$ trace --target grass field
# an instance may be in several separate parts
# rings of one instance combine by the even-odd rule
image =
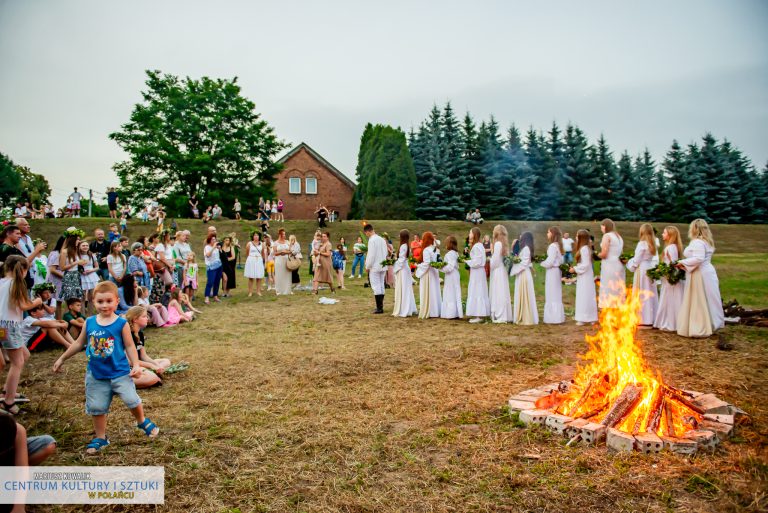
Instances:
[[[191,362],[190,370],[167,378],[164,386],[141,392],[149,416],[161,426],[161,436],[151,443],[132,427],[129,414],[118,401],[113,407],[108,430],[113,443],[99,458],[83,457],[84,445],[92,436],[92,426],[83,411],[85,358],[71,359],[61,376],[50,372],[57,350],[34,355],[24,373],[21,390],[34,399],[20,419],[32,434],[51,433],[61,444],[51,464],[164,465],[166,470],[166,505],[160,508],[131,506],[130,511],[212,512],[263,511],[425,512],[442,511],[764,511],[768,506],[768,405],[768,331],[737,326],[723,330],[736,349],[727,353],[715,349],[715,339],[692,340],[653,331],[639,332],[648,360],[672,385],[714,393],[748,411],[752,422],[714,452],[694,456],[614,454],[603,448],[565,447],[564,441],[538,429],[523,429],[503,406],[511,393],[571,376],[591,328],[573,325],[527,327],[371,316],[371,291],[352,279],[337,305],[321,306],[306,292],[287,297],[246,298],[241,280],[233,298],[207,308],[194,324],[147,331],[149,354]],[[715,227],[718,266],[724,298],[734,297],[751,306],[768,306],[764,269],[768,259],[760,242],[766,240],[766,227]],[[373,223],[391,234],[401,227],[437,228],[441,235],[466,231],[465,223],[379,223]],[[57,221],[33,225],[33,234],[51,239],[68,224]],[[311,223],[285,223],[305,245],[313,229]],[[334,238],[340,232],[351,239],[360,224],[346,222],[331,227]],[[201,241],[203,224],[180,221],[181,227],[192,226],[194,240]],[[32,511],[81,511],[80,506],[28,508]],[[567,313],[572,313],[574,287],[564,287]],[[90,230],[104,221],[79,220],[78,225]],[[221,234],[244,224],[217,223]],[[537,293],[543,293],[543,272],[537,273]],[[620,227],[628,240],[637,226]],[[540,237],[546,224],[530,225]],[[392,296],[388,291],[384,307],[391,312]],[[130,510],[93,507],[90,511]],[[135,224],[130,235],[141,233]]]

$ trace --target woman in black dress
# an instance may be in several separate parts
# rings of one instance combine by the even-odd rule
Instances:
[[[229,291],[236,288],[236,250],[233,245],[231,236],[228,236],[223,239],[221,247],[221,257],[223,273],[223,297],[230,297]]]

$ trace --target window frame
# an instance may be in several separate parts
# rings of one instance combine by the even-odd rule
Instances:
[[[289,177],[289,194],[301,195],[302,191],[302,182],[301,177]],[[294,182],[298,184],[298,191],[294,191],[292,186]],[[295,180],[296,182],[293,181]]]
[[[305,191],[306,194],[317,195],[318,193],[318,180],[316,176],[307,176],[304,181]],[[310,187],[309,186],[310,180],[314,180],[314,191],[310,191]]]

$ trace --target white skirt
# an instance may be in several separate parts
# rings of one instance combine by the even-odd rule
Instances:
[[[265,274],[265,269],[263,259],[258,257],[249,256],[246,260],[244,271],[244,277],[254,279],[263,279]]]

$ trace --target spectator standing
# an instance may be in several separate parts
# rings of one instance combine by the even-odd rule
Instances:
[[[565,232],[563,235],[562,244],[564,252],[564,262],[568,264],[573,264],[574,260],[573,254],[573,250],[574,240],[570,236],[568,232]]]
[[[96,257],[99,264],[99,271],[98,273],[102,280],[106,280],[109,278],[109,274],[106,259],[110,251],[110,243],[105,238],[105,232],[101,229],[96,229],[94,232],[95,240],[90,243],[90,252]]]
[[[220,283],[222,279],[222,265],[220,257],[216,234],[209,232],[204,249],[204,256],[206,268],[207,280],[205,291],[205,303],[210,304],[211,297],[216,302],[220,302],[218,295]]]
[[[241,220],[241,204],[237,198],[235,198],[233,209],[233,210],[235,214],[235,219],[237,220]]]
[[[107,196],[108,206],[110,214],[110,218],[117,219],[118,198],[119,200],[118,193],[116,192],[114,187],[110,187],[107,192]]]
[[[75,188],[70,196],[72,201],[71,206],[72,217],[80,218],[80,210],[81,206],[82,194],[78,191],[77,187],[73,187]]]
[[[194,218],[197,219],[200,217],[199,212],[198,203],[199,203],[197,199],[195,194],[194,194],[189,198],[188,203],[190,207],[191,211],[191,212]]]
[[[349,278],[353,279],[355,275],[355,270],[358,269],[358,278],[362,278],[362,272],[364,269],[365,257],[365,253],[363,249],[365,248],[365,244],[363,242],[362,237],[358,237],[356,242],[353,246],[353,251],[354,257],[350,276],[349,274]]]
[[[283,212],[284,208],[284,204],[283,200],[278,198],[277,205],[277,211],[278,219],[280,222],[284,222],[284,216]]]

